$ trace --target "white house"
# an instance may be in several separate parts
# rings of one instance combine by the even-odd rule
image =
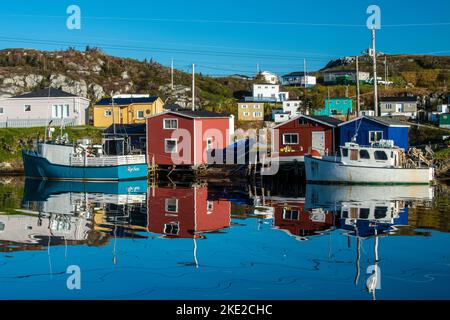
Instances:
[[[285,100],[287,101],[283,101],[283,111],[286,113],[288,113],[293,117],[300,115],[301,113],[299,109],[302,105],[302,101],[300,100]]]
[[[437,106],[437,112],[442,113],[449,113],[450,107],[449,109],[449,105],[445,104],[442,104]]]
[[[267,71],[264,71],[259,74],[263,77],[264,81],[265,82],[271,84],[275,84],[279,83],[278,75],[275,74],[271,72]]]
[[[314,87],[316,84],[317,80],[315,76],[312,76],[304,75],[304,72],[293,72],[282,76],[281,84],[283,85],[290,86],[300,86],[304,87],[306,82],[306,87]]]
[[[274,114],[274,122],[277,123],[281,123],[286,121],[290,119],[291,118],[290,113],[282,112],[284,113],[278,113]]]
[[[289,99],[289,92],[280,92],[279,87],[279,85],[271,84],[254,84],[253,87],[253,95],[252,99],[255,101],[279,102],[281,102]]]
[[[55,125],[60,125],[62,121],[65,125],[84,125],[88,123],[88,108],[90,104],[89,99],[71,94],[55,88],[48,88],[0,100],[0,127],[30,127],[45,126],[50,120]]]

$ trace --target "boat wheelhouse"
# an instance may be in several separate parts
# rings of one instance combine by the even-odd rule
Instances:
[[[408,158],[403,149],[394,146],[393,141],[389,140],[382,140],[370,146],[362,146],[353,142],[347,142],[341,149],[341,157],[319,156],[305,155],[305,162],[306,178],[308,182],[317,183],[369,184],[430,184],[433,180],[435,168],[423,165],[421,161],[415,162]]]

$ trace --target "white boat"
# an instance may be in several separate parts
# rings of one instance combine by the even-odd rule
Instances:
[[[329,156],[309,155],[305,156],[305,161],[306,181],[313,183],[348,184],[429,184],[433,181],[434,175],[434,167],[418,165],[414,167],[410,165],[406,166],[405,154],[402,148],[395,147],[392,140],[382,140],[378,143],[371,146],[361,146],[357,143],[349,142],[341,147],[341,157]]]

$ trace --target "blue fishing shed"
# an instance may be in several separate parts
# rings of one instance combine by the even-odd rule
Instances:
[[[342,123],[338,125],[339,129],[340,143],[341,146],[347,142],[351,142],[356,133],[356,142],[361,145],[370,145],[382,139],[387,140],[393,140],[395,145],[406,150],[409,148],[409,125],[389,117],[376,117],[364,116]]]

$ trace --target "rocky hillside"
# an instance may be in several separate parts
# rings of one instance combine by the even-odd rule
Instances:
[[[105,54],[99,49],[86,48],[84,52],[71,49],[64,51],[41,51],[29,49],[6,49],[0,51],[0,97],[8,97],[51,85],[68,92],[86,97],[94,101],[112,93],[147,93],[161,96],[168,103],[190,104],[191,94],[190,89],[191,79],[189,74],[175,70],[174,78],[175,86],[173,91],[170,85],[170,70],[155,62],[113,57]],[[196,88],[198,100],[197,104],[204,108],[219,111],[230,108],[234,103],[234,99],[251,88],[251,84],[247,81],[229,78],[212,78],[198,75]]]
[[[450,82],[450,56],[414,55],[386,55],[386,59],[389,77],[396,85],[401,86],[417,87],[438,88],[444,86]],[[348,69],[355,69],[356,65],[356,57],[345,57],[339,59],[330,61],[324,68],[319,71],[319,75],[323,75],[324,72],[328,71]],[[359,56],[360,66],[360,71],[373,72],[372,58],[368,56]],[[378,68],[379,76],[384,77],[385,71],[385,56],[381,55],[378,59]]]

